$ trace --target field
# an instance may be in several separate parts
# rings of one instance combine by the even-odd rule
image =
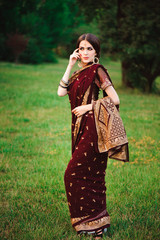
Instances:
[[[17,65],[9,63],[0,63],[0,164],[1,210],[0,239],[51,240],[74,240],[79,239],[71,226],[63,179],[66,166],[71,156],[71,120],[70,107],[67,96],[63,98],[57,97],[57,88],[68,61],[61,58],[57,64],[27,65]],[[152,94],[143,94],[136,91],[121,88],[121,74],[119,62],[103,62],[107,68],[121,100],[120,113],[124,123],[129,141],[130,162],[124,164],[115,160],[109,159],[106,174],[107,200],[107,209],[111,217],[111,226],[104,239],[121,240],[160,240],[159,203],[159,160],[160,104],[160,96]]]

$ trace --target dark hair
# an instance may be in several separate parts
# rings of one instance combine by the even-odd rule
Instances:
[[[94,35],[90,33],[86,33],[88,34],[84,34],[79,37],[77,41],[76,48],[78,48],[81,41],[85,40],[89,42],[93,47],[95,50],[97,55],[95,56],[99,58],[100,58],[100,42],[98,38]]]

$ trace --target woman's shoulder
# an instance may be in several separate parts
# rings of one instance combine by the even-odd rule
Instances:
[[[95,71],[96,69],[96,73],[99,75],[103,74],[104,73],[108,74],[108,72],[106,68],[101,64],[94,64],[93,67]]]

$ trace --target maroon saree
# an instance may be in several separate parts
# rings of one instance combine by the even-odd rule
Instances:
[[[84,232],[93,233],[99,230],[103,230],[110,226],[110,218],[106,208],[106,197],[105,176],[105,172],[107,165],[108,151],[100,152],[98,148],[98,139],[96,123],[95,122],[94,111],[91,111],[78,118],[72,113],[72,157],[66,169],[64,178],[68,203],[70,212],[72,225],[78,233]],[[98,64],[93,64],[75,73],[70,79],[70,84],[68,88],[68,93],[71,106],[71,110],[80,105],[90,104],[93,99],[94,86],[98,68],[102,67],[110,80],[109,75],[102,65]]]

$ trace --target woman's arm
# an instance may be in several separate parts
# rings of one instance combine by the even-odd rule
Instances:
[[[104,91],[105,91],[108,96],[109,97],[111,98],[115,105],[119,105],[120,103],[120,101],[118,95],[113,86],[110,78],[109,74],[106,72],[100,67],[97,72],[98,74],[98,81],[96,81],[96,82],[98,86],[99,87]]]
[[[60,82],[57,93],[59,97],[60,96],[61,97],[66,95],[67,93],[67,88],[69,81],[70,71],[71,73],[72,67],[73,67],[77,60],[80,56],[78,52],[77,53],[78,49],[76,49],[70,57],[68,65],[66,70],[63,76],[61,81]]]
[[[66,95],[67,95],[67,88],[69,76],[71,71],[72,67],[69,63],[67,67],[67,68],[64,74],[62,79],[64,79],[60,81],[60,86],[59,84],[58,90],[57,92],[58,96],[62,97]]]
[[[108,86],[105,90],[106,94],[107,92],[108,97],[110,97],[113,101],[115,105],[119,105],[120,103],[119,97],[117,93],[113,87],[114,86]]]

